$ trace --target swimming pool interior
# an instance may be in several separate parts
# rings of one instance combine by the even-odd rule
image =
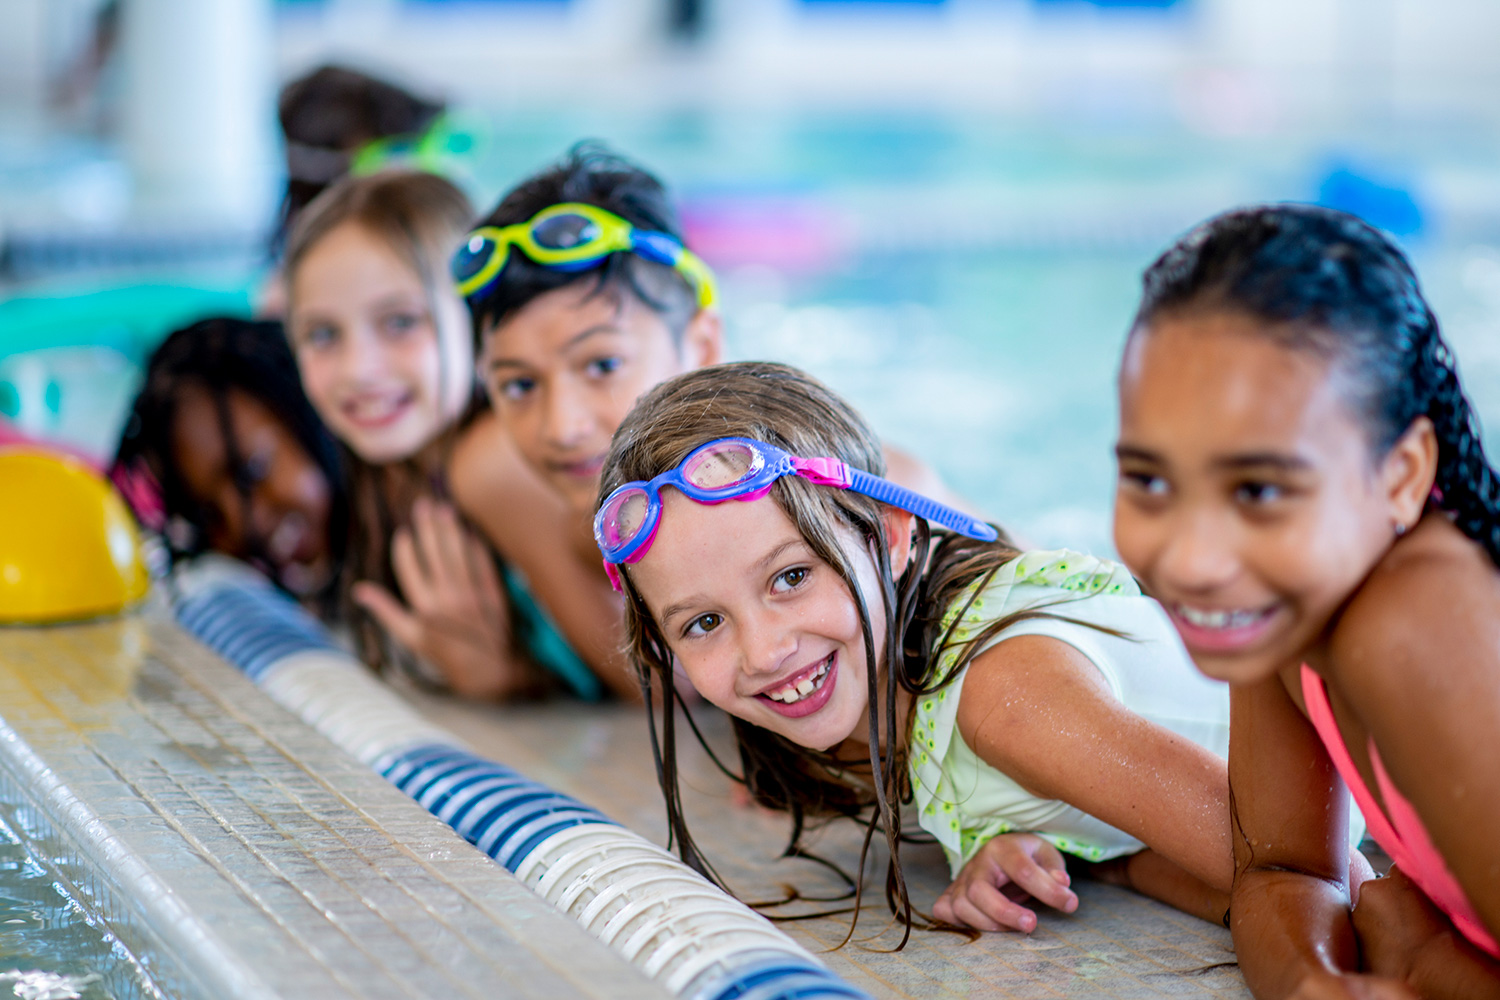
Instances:
[[[579,136],[596,136],[658,171],[678,194],[693,243],[720,274],[732,357],[778,359],[807,368],[852,399],[884,437],[927,458],[959,492],[1033,545],[1109,553],[1115,366],[1134,305],[1140,270],[1179,232],[1222,207],[1266,200],[1331,200],[1401,232],[1454,348],[1480,415],[1491,428],[1500,422],[1500,135],[1455,126],[1428,130],[1355,128],[1340,136],[1211,137],[1152,122],[1064,125],[948,115],[715,114],[691,112],[607,116],[563,109],[553,114],[495,114],[484,150],[464,182],[482,210],[512,183],[558,156]],[[0,414],[99,455],[113,448],[142,358],[155,339],[201,312],[246,312],[264,263],[243,255],[237,261],[0,275]],[[83,997],[130,996],[109,938],[78,919],[47,874],[0,830],[0,974],[33,961],[51,971],[105,977],[79,985]],[[64,198],[43,173],[9,171],[0,163],[0,203],[42,193]],[[110,153],[70,146],[70,157],[107,163]]]
[[[1177,233],[1222,207],[1267,200],[1323,200],[1358,210],[1403,236],[1455,348],[1481,417],[1500,418],[1500,135],[1463,127],[1345,129],[1332,135],[1208,136],[1153,121],[1055,124],[960,115],[664,112],[621,116],[561,109],[553,113],[494,113],[464,183],[482,210],[513,182],[555,158],[581,136],[598,137],[657,171],[674,187],[695,244],[720,273],[732,356],[783,360],[807,368],[847,395],[888,439],[925,456],[971,501],[1035,544],[1109,552],[1108,513],[1112,487],[1113,375],[1142,269]],[[0,360],[0,411],[15,416],[24,393],[39,424],[98,452],[110,446],[128,399],[120,361],[137,362],[145,346],[195,309],[243,309],[259,276],[258,260],[233,268],[153,268],[144,273],[44,275],[0,289],[29,299],[24,324],[0,323],[0,356],[45,337],[72,345],[97,341],[104,349]],[[35,333],[27,344],[5,347],[19,325]],[[91,388],[37,396],[54,383]],[[102,291],[91,304],[70,296]]]

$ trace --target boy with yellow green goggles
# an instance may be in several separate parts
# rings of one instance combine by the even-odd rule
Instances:
[[[549,206],[525,222],[499,228],[487,226],[474,230],[453,257],[451,269],[459,294],[467,300],[482,296],[497,281],[505,269],[512,246],[541,267],[564,272],[581,272],[596,266],[612,253],[626,252],[674,268],[693,289],[699,309],[713,307],[718,296],[713,274],[704,262],[668,233],[638,228],[616,214],[591,204],[570,202]]]

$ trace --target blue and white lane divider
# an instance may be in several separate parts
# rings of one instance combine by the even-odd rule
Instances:
[[[243,672],[277,702],[381,774],[597,937],[676,995],[693,1000],[822,1000],[826,998],[869,998],[843,982],[766,919],[717,888],[670,853],[582,803],[469,751],[458,739],[425,720],[334,642],[322,625],[252,571],[232,561],[208,557],[178,575],[173,608],[182,627]]]

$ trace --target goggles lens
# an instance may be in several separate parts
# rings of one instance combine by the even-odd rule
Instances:
[[[682,468],[682,473],[687,482],[700,489],[716,491],[733,487],[752,479],[759,472],[762,462],[760,454],[743,443],[735,441],[725,441],[713,444],[691,455]]]
[[[471,234],[466,243],[457,252],[451,260],[451,273],[456,282],[461,285],[474,279],[490,260],[497,249],[494,240],[483,234],[475,232]]]
[[[612,547],[622,546],[629,543],[640,531],[649,514],[650,506],[647,492],[643,489],[633,489],[616,496],[600,515],[599,527],[603,542]]]
[[[568,250],[597,241],[601,236],[601,229],[594,221],[580,214],[565,213],[553,216],[534,224],[531,230],[531,237],[539,247],[550,250]]]

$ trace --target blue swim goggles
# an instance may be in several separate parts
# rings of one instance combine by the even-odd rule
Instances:
[[[887,480],[853,468],[835,458],[799,458],[769,444],[745,438],[732,437],[715,440],[696,448],[676,467],[646,482],[636,481],[622,485],[610,493],[597,512],[594,522],[594,535],[613,585],[620,590],[617,564],[638,562],[649,549],[661,520],[661,487],[672,486],[699,504],[715,504],[730,500],[751,501],[765,496],[778,478],[795,474],[815,484],[850,489],[926,519],[965,536],[984,541],[995,541],[999,535],[993,526]]]
[[[536,264],[558,272],[581,272],[596,266],[612,253],[629,252],[647,260],[673,267],[693,289],[699,308],[714,306],[717,298],[716,283],[709,267],[675,238],[660,231],[641,229],[605,209],[587,203],[562,203],[547,207],[525,222],[502,227],[485,226],[473,231],[451,260],[451,269],[458,293],[466,300],[483,295],[502,276],[513,246]]]

